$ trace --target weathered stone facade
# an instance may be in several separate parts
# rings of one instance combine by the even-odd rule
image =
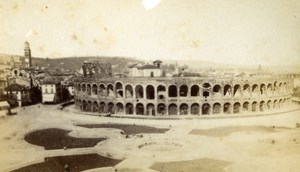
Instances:
[[[254,77],[162,77],[124,78],[101,78],[79,77],[75,82],[75,106],[84,111],[89,111],[99,113],[146,115],[154,115],[158,116],[165,115],[199,115],[226,114],[248,112],[259,112],[268,111],[283,107],[286,103],[290,101],[293,89],[293,85],[292,78],[285,76],[258,76]]]

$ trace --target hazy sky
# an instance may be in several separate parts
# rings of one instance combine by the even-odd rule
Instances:
[[[95,55],[135,57],[145,59],[187,59],[242,64],[287,64],[300,63],[300,0],[160,0],[156,0],[157,6],[143,6],[142,0],[88,0],[84,1],[66,0],[53,0],[49,1],[35,0],[0,0],[0,53],[18,54],[23,56],[23,44],[26,39],[30,42],[33,56],[44,57],[53,57]]]

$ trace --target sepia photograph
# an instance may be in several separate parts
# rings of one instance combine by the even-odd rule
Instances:
[[[300,0],[96,0],[0,0],[0,172],[300,172]]]

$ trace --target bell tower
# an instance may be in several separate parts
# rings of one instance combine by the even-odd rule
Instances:
[[[24,44],[24,54],[26,67],[32,67],[31,52],[29,43],[26,41]]]

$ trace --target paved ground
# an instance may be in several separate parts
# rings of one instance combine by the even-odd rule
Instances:
[[[126,159],[114,167],[120,171],[155,171],[154,169],[161,171],[173,171],[172,166],[177,163],[176,167],[177,171],[189,171],[193,169],[208,171],[219,171],[220,169],[227,171],[300,171],[300,128],[296,128],[296,123],[300,123],[300,111],[296,111],[267,116],[240,118],[165,120],[132,119],[122,118],[112,118],[102,117],[80,114],[72,112],[61,111],[54,105],[36,105],[21,110],[18,115],[0,118],[0,171],[7,171],[37,162],[42,162],[44,157],[51,156],[96,153],[109,157],[120,159]],[[102,138],[107,138],[107,140],[98,143],[95,147],[87,148],[80,148],[64,150],[45,150],[41,147],[29,144],[24,139],[24,135],[33,131],[47,128],[58,128],[73,131],[68,134],[73,137]],[[120,129],[108,128],[87,128],[75,126],[79,124],[99,124],[101,123],[108,123],[144,125],[161,128],[170,128],[169,132],[158,134],[146,134],[132,135],[126,138],[126,135],[122,134]],[[198,162],[205,162],[206,166]],[[216,168],[210,168],[216,166]]]

